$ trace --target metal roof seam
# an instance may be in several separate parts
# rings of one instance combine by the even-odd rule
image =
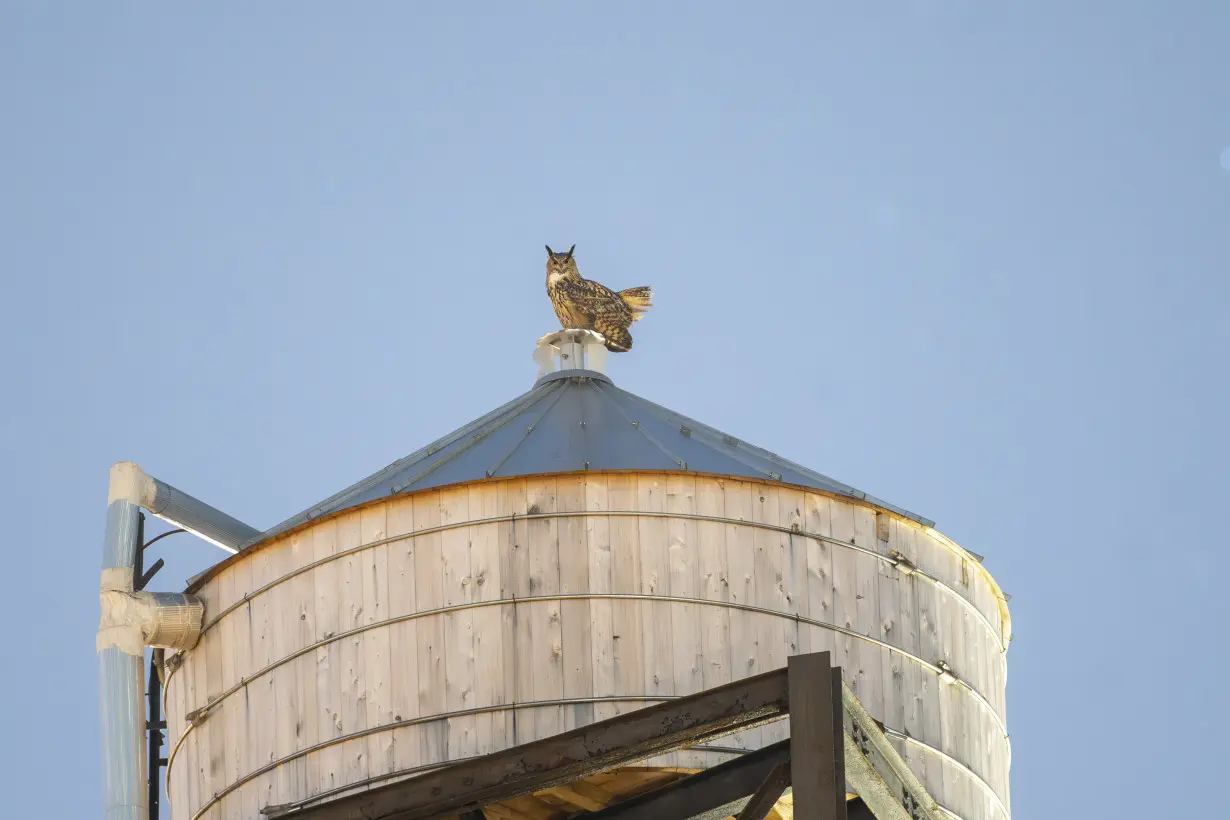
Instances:
[[[604,378],[556,377],[540,381],[527,392],[240,545],[241,549],[281,534],[304,523],[380,498],[409,491],[499,477],[593,470],[681,469],[691,472],[778,481],[864,501],[933,528],[933,522],[782,457],[622,389]],[[525,430],[513,440],[509,425],[525,423]],[[671,430],[678,430],[679,438],[664,439]],[[630,425],[638,432],[630,433],[625,425]]]
[[[485,472],[486,478],[494,477],[499,468],[511,458],[515,453],[526,441],[564,394],[566,389],[555,389],[561,382],[549,382],[550,388],[554,394],[547,406],[532,423],[527,426],[525,433],[514,442],[511,448],[489,468]]]

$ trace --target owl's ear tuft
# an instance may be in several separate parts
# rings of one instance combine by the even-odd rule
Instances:
[[[551,249],[549,245],[546,245],[546,250],[549,256],[554,256],[555,254],[553,250]]]
[[[567,258],[570,259],[572,258],[576,246],[577,245],[573,244],[568,251],[566,255]]]

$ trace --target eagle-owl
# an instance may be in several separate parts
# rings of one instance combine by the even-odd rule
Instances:
[[[596,331],[604,337],[606,349],[615,352],[626,352],[632,347],[632,338],[628,328],[651,306],[652,290],[646,286],[630,288],[617,293],[598,283],[581,278],[574,256],[575,244],[565,253],[556,253],[547,245],[546,287],[557,317],[564,329],[586,329]]]

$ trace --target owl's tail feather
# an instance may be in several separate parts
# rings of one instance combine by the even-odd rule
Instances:
[[[631,310],[633,315],[633,321],[638,321],[652,304],[652,289],[648,286],[642,286],[622,290],[618,295]]]

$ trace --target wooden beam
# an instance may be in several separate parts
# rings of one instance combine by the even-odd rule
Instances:
[[[524,795],[575,781],[601,771],[686,746],[705,742],[785,716],[789,703],[787,670],[776,670],[689,696],[631,712],[558,735],[458,763],[419,776],[280,815],[295,820],[434,820],[456,815],[459,811]]]
[[[567,803],[572,807],[582,809],[589,812],[599,811],[614,801],[615,796],[584,781],[578,781],[564,786],[558,786],[545,790],[545,792]]]
[[[779,798],[790,785],[791,775],[791,766],[789,762],[776,765],[754,793],[749,801],[738,815],[737,820],[764,820],[774,808]]]
[[[789,763],[790,741],[785,740],[739,757],[645,794],[613,805],[602,811],[584,816],[586,820],[634,820],[638,818],[691,818],[719,808],[726,812],[717,816],[726,817],[739,812],[739,805],[732,809],[727,809],[753,793],[777,767]]]
[[[831,667],[829,652],[789,657],[788,662],[788,681],[791,730],[790,744],[795,815],[796,820],[846,820],[845,768],[841,669]]]

